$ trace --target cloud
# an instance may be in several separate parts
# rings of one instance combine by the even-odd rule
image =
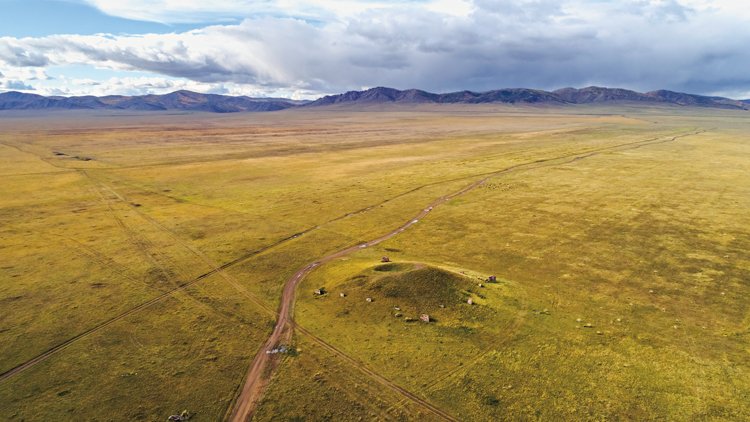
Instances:
[[[45,68],[35,67],[3,66],[2,72],[0,72],[0,76],[10,80],[35,81],[44,81],[53,79],[47,74]]]
[[[26,49],[19,45],[8,43],[0,43],[0,55],[7,65],[22,67],[40,67],[48,65],[49,61],[43,53],[36,51]]]
[[[447,14],[466,14],[469,10],[469,2],[464,0],[283,0],[279,1],[265,0],[214,0],[210,1],[200,0],[81,0],[85,3],[109,15],[135,20],[165,23],[194,23],[240,21],[244,18],[277,17],[295,18],[309,21],[326,22],[355,14],[367,9],[378,9],[415,3],[419,3],[421,7],[432,10],[438,10]]]
[[[21,81],[11,80],[5,82],[4,87],[5,89],[9,90],[28,91],[32,91],[36,89],[32,86],[26,84]]]
[[[101,79],[60,77],[52,79],[38,81],[34,87],[36,92],[43,95],[68,96],[74,96],[93,95],[98,96],[115,95],[134,95],[163,94],[181,90],[238,96],[263,97],[278,97],[300,99],[316,97],[316,93],[302,89],[271,88],[257,87],[245,84],[227,83],[203,83],[181,78],[155,76],[113,77]]]
[[[749,16],[719,1],[683,0],[476,0],[472,3],[451,0],[427,2],[370,2],[354,11],[350,2],[340,2],[342,11],[332,12],[328,2],[313,2],[304,7],[295,2],[213,2],[210,11],[205,2],[164,0],[146,8],[142,2],[93,0],[101,9],[125,15],[139,11],[157,16],[185,4],[185,13],[218,15],[231,4],[259,11],[256,16],[238,23],[215,25],[181,33],[130,35],[59,35],[36,38],[0,37],[0,65],[6,68],[44,68],[52,65],[85,64],[110,69],[145,72],[166,80],[188,81],[198,88],[239,92],[286,92],[298,95],[315,95],[379,85],[445,91],[462,89],[483,90],[505,87],[553,88],[594,84],[645,90],[663,88],[700,93],[747,93],[750,80],[745,70],[750,66],[750,51],[745,47],[750,36]],[[108,83],[101,86],[124,91],[128,83],[138,90],[163,89],[123,78],[122,84]],[[287,17],[298,13],[327,18],[323,22]]]

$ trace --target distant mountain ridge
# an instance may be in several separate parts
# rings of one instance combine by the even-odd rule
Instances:
[[[342,106],[385,104],[536,104],[563,105],[625,103],[662,104],[666,105],[747,110],[750,106],[750,100],[737,100],[721,97],[705,96],[660,90],[643,93],[624,89],[596,87],[578,88],[565,88],[550,92],[541,90],[521,88],[495,90],[483,92],[462,91],[438,94],[416,89],[403,90],[381,87],[360,91],[351,91],[341,94],[325,96],[314,101],[301,101],[279,98],[252,98],[244,96],[230,96],[214,94],[202,94],[189,91],[178,91],[163,95],[123,96],[82,96],[74,97],[46,96],[16,92],[0,93],[0,110],[33,110],[56,109],[91,110],[128,110],[151,111],[179,110],[223,113],[234,112],[268,112],[300,107]]]
[[[485,92],[462,91],[443,94],[436,94],[414,89],[401,91],[390,88],[379,87],[361,91],[352,91],[336,95],[325,96],[306,105],[313,106],[357,104],[401,103],[408,104],[434,103],[439,104],[473,104],[494,103],[517,104],[592,104],[615,103],[643,103],[747,110],[750,105],[750,100],[740,101],[722,97],[705,96],[660,90],[643,93],[624,89],[596,87],[578,88],[565,88],[554,91],[547,91],[522,88],[493,90]]]
[[[67,97],[48,97],[17,92],[0,93],[0,110],[74,109],[135,110],[147,111],[168,110],[184,110],[222,113],[231,112],[252,112],[275,111],[297,106],[304,103],[298,101],[283,99],[259,99],[242,96],[230,96],[214,94],[202,94],[189,91],[178,91],[163,95],[125,96],[107,96],[101,97],[89,96]]]

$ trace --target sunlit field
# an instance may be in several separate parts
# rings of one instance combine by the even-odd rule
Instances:
[[[300,268],[338,250],[377,238],[403,225],[436,200],[486,178],[482,184],[446,202],[392,239],[316,268],[297,291],[294,340],[253,416],[257,420],[441,420],[424,402],[460,420],[745,420],[750,418],[750,125],[746,112],[693,108],[467,106],[296,110],[269,113],[120,115],[103,113],[0,114],[0,416],[0,420],[163,420],[186,409],[196,422],[225,419],[251,361],[272,330],[284,283]]]

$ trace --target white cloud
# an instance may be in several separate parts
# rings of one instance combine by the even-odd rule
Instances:
[[[305,2],[290,0],[280,2],[218,1],[204,7],[208,2],[164,0],[146,8],[145,1],[121,1],[91,0],[112,14],[146,13],[151,20],[184,6],[183,14],[219,14],[233,6],[240,10],[269,11],[269,15],[232,24],[216,25],[181,33],[133,35],[60,35],[37,38],[0,37],[0,67],[10,80],[29,80],[9,74],[7,69],[42,69],[51,65],[84,64],[111,69],[146,72],[161,80],[126,78],[95,85],[69,81],[35,85],[39,89],[65,89],[65,84],[97,93],[109,88],[119,93],[165,89],[225,90],[230,93],[313,95],[379,85],[440,91],[463,89],[483,90],[504,87],[552,88],[596,84],[646,90],[663,88],[702,93],[744,94],[748,89],[750,78],[745,70],[750,64],[750,53],[746,46],[750,33],[747,17],[721,1],[678,0],[475,0],[472,4],[459,0],[443,0],[421,3],[401,1],[389,2]],[[273,9],[285,15],[305,14],[331,15],[325,23],[271,16]]]
[[[34,81],[39,81],[50,80],[51,78],[47,73],[45,69],[40,67],[30,67],[4,66],[0,73],[0,77],[4,77],[13,80]]]
[[[289,17],[326,22],[351,16],[370,9],[383,9],[418,3],[422,7],[448,14],[468,14],[471,8],[469,0],[276,0],[140,0],[82,0],[86,3],[109,15],[136,20],[166,23],[185,23],[218,22],[263,17]]]
[[[297,99],[307,99],[317,97],[317,93],[301,89],[271,88],[255,86],[247,84],[227,83],[204,83],[182,78],[174,78],[155,75],[151,76],[123,77],[112,77],[100,79],[84,78],[74,78],[63,76],[55,78],[35,79],[32,87],[17,79],[9,79],[6,84],[0,74],[0,91],[7,90],[34,90],[36,94],[62,96],[76,96],[93,95],[97,96],[116,95],[132,95],[163,94],[181,90],[237,96],[243,95],[253,97],[279,97]],[[17,71],[13,69],[12,74],[19,75]]]

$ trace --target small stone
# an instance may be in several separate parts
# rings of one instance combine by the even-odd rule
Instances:
[[[621,318],[617,318],[616,321],[617,322],[621,322]]]
[[[467,304],[472,305],[473,305],[473,300],[474,299],[470,298],[467,300]]]
[[[366,298],[366,302],[370,303],[374,300],[372,298],[368,297]]]
[[[578,323],[582,322],[582,319],[581,318],[577,318],[576,321],[576,322],[580,322]]]
[[[596,331],[596,334],[598,335],[602,335],[605,334],[601,331]]]
[[[649,293],[654,293],[654,290],[649,290]]]
[[[345,293],[341,292],[343,293],[340,293],[340,297],[344,298],[346,296]]]
[[[587,323],[582,326],[585,328],[593,328],[593,325],[591,323]]]

